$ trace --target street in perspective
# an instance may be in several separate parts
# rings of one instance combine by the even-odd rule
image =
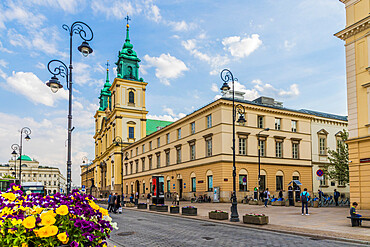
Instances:
[[[2,106],[0,113],[0,247],[66,246],[75,247],[167,246],[370,246],[370,238],[370,7],[370,0],[211,1],[104,0],[46,1],[5,0],[0,3],[0,100]]]

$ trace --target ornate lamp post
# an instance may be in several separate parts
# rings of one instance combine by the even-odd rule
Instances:
[[[260,171],[261,170],[260,167],[260,159],[261,153],[260,140],[258,139],[258,197],[260,199],[261,186]],[[262,130],[257,134],[257,139],[258,137],[259,138],[260,134],[264,131],[269,131],[269,128],[266,128]]]
[[[19,182],[21,186],[21,180],[22,180],[21,176],[22,162],[22,148],[23,134],[25,134],[25,140],[28,141],[31,139],[29,135],[31,134],[31,129],[27,127],[23,127],[20,131],[21,132],[20,141],[20,145],[16,144],[13,144],[11,147],[13,151],[11,154],[15,157],[17,156],[17,151],[19,151],[19,158],[20,162],[19,173]]]
[[[237,112],[239,115],[239,120],[238,118],[237,122],[242,125],[245,124],[246,121],[244,117],[245,113],[245,108],[241,104],[235,105],[234,80],[235,81],[237,81],[237,78],[234,78],[233,75],[230,70],[226,69],[225,69],[221,71],[221,78],[224,82],[221,88],[223,92],[230,90],[228,83],[230,80],[232,83],[232,92],[233,98],[232,96],[233,108],[233,141],[232,139],[233,147],[232,146],[233,154],[233,188],[232,199],[231,214],[230,221],[234,222],[238,222],[239,221],[239,217],[237,209],[236,185],[236,175],[235,152],[235,125]]]
[[[53,75],[46,85],[50,87],[52,92],[55,93],[61,88],[63,87],[56,76],[59,75],[66,78],[66,84],[69,91],[69,100],[68,123],[68,143],[67,166],[67,193],[68,195],[71,191],[71,134],[74,128],[72,128],[72,68],[73,70],[72,61],[72,40],[73,34],[79,34],[83,41],[81,45],[77,48],[85,57],[94,51],[92,49],[87,42],[93,40],[93,34],[92,30],[88,25],[83,22],[78,21],[73,23],[70,28],[65,24],[61,27],[65,30],[69,32],[70,38],[70,63],[68,68],[62,61],[58,60],[51,60],[48,64],[48,68],[49,72]],[[54,62],[57,65],[53,65]],[[86,30],[83,28],[86,27]]]
[[[123,160],[127,161],[128,159],[128,152],[125,153],[125,159],[123,159],[124,151],[122,150],[124,150],[122,147],[120,154],[121,152],[121,195],[123,200],[123,193],[124,195],[123,186]],[[123,143],[122,138],[120,136],[116,136],[113,141],[113,144],[114,142],[116,146],[121,146]]]
[[[17,178],[16,163],[17,157],[19,150],[19,145],[17,144],[13,144],[11,147],[11,149],[14,151],[10,154],[13,156],[14,160],[14,165],[15,171],[14,169],[15,179]]]

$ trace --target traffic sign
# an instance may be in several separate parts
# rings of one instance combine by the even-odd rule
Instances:
[[[318,169],[316,173],[318,177],[322,177],[324,174],[323,170],[319,169]]]
[[[243,177],[243,182],[247,182],[247,181],[246,177]]]

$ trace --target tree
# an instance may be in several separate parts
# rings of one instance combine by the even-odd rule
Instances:
[[[10,175],[4,175],[3,178],[15,179],[16,178]]]
[[[335,150],[328,150],[328,154],[329,164],[325,166],[324,171],[324,172],[330,179],[335,181],[339,184],[345,184],[349,183],[349,176],[348,153],[348,146],[346,142],[348,138],[348,133],[344,128],[340,135],[341,139],[337,141],[337,149]]]

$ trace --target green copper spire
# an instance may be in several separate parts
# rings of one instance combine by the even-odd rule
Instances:
[[[109,70],[108,65],[109,67],[109,62],[108,60],[106,65],[107,67],[107,74],[106,83],[105,83],[100,95],[99,100],[100,98],[100,103],[99,111],[104,111],[108,106],[110,101],[111,93],[109,89],[111,86],[110,82],[109,81]]]
[[[117,65],[117,77],[119,78],[133,80],[142,80],[142,78],[139,79],[138,74],[139,64],[137,64],[141,61],[137,56],[136,52],[132,49],[133,47],[134,46],[130,43],[129,32],[129,26],[128,22],[131,20],[128,15],[125,19],[126,21],[127,19],[126,30],[126,37],[125,42],[121,51],[119,51],[118,56],[118,60],[115,64]]]

